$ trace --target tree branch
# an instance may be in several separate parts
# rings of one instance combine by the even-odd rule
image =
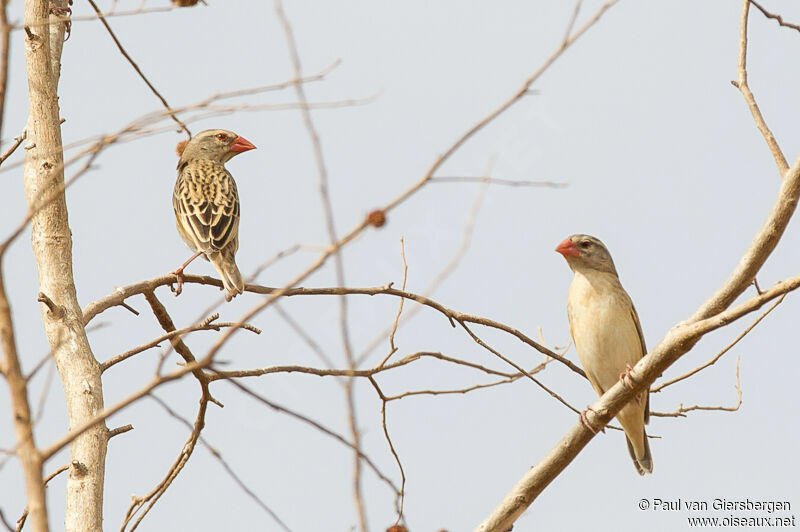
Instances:
[[[661,342],[633,367],[631,387],[619,381],[601,397],[587,412],[590,424],[595,428],[605,426],[626,403],[648,388],[651,383],[679,358],[693,347],[704,335],[756,310],[768,302],[800,287],[800,274],[777,284],[762,294],[758,295],[739,305],[707,319],[680,324],[672,328]],[[479,532],[507,532],[516,520],[538,496],[571,462],[596,434],[579,421],[561,439],[541,461],[525,473],[505,498],[475,531]]]
[[[755,236],[733,272],[720,288],[698,309],[689,320],[693,322],[707,318],[727,308],[752,282],[765,262],[777,245],[796,209],[800,192],[800,157],[786,174],[785,174],[774,205],[765,222]]]
[[[65,26],[63,22],[49,24],[51,7],[65,8],[66,0],[25,0],[25,21],[26,26],[25,55],[28,82],[29,116],[25,131],[33,146],[25,152],[24,181],[28,210],[33,213],[30,222],[32,247],[39,274],[39,290],[65,312],[60,318],[42,306],[42,321],[64,388],[69,425],[75,427],[91,422],[86,431],[70,441],[70,464],[79,464],[78,473],[68,475],[64,529],[68,532],[78,532],[101,529],[107,433],[104,423],[95,421],[96,413],[103,410],[102,384],[99,368],[87,340],[74,285],[72,258],[72,242],[64,193],[63,150],[58,102],[58,83]],[[31,515],[34,530],[47,530],[46,517],[31,506]],[[46,205],[39,206],[40,197],[52,197]],[[42,461],[50,456],[42,454]]]
[[[533,340],[518,330],[490,319],[463,313],[448,308],[432,299],[412,293],[392,288],[391,284],[379,287],[357,288],[340,287],[320,288],[275,288],[252,284],[246,284],[245,291],[253,293],[277,295],[286,297],[320,295],[386,295],[408,299],[437,310],[445,316],[453,325],[457,322],[473,323],[500,330],[512,335],[541,353],[560,362],[574,372],[585,377],[583,370],[567,359]],[[154,290],[160,286],[167,286],[174,281],[174,275],[165,275],[118,288],[111,294],[86,306],[83,314],[86,323],[104,311],[132,296]],[[184,275],[184,284],[198,284],[222,287],[221,281],[208,276]]]
[[[741,92],[750,110],[757,127],[764,138],[774,158],[781,176],[785,176],[789,169],[788,164],[774,136],[768,127],[755,100],[754,96],[748,85],[746,63],[748,38],[747,31],[750,2],[757,6],[762,12],[767,14],[762,8],[750,0],[743,0],[742,11],[740,22],[740,41],[738,67],[738,81],[733,83]]]

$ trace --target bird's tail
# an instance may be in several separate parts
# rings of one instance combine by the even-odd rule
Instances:
[[[225,300],[229,301],[237,295],[243,293],[244,289],[244,282],[240,272],[235,262],[234,254],[222,252],[210,259],[210,260],[220,275],[224,287],[227,292]]]
[[[626,437],[626,441],[631,459],[638,474],[643,475],[647,473],[652,473],[653,469],[653,462],[647,435],[643,428],[644,436],[643,440],[644,444],[644,449],[641,456],[637,456],[633,445],[630,439]]]

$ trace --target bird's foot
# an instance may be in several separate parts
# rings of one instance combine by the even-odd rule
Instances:
[[[52,0],[49,4],[49,13],[57,16],[62,18],[66,18],[67,20],[64,20],[65,28],[65,36],[64,41],[68,40],[71,34],[71,22],[68,18],[72,16],[72,9],[67,6],[58,6]],[[73,1],[69,0],[68,5],[72,5]]]
[[[176,286],[174,286],[170,282],[170,289],[175,295],[175,297],[179,296],[182,292],[182,288],[184,281],[184,277],[183,273],[184,267],[181,267],[169,273],[176,276]]]
[[[595,414],[598,414],[589,406],[587,406],[586,410],[580,413],[579,417],[582,424],[594,434],[598,434],[598,430],[593,427],[589,421],[587,416],[587,412],[591,411]],[[605,427],[600,428],[600,432],[605,433]]]
[[[71,8],[66,6],[62,7],[57,5],[51,1],[49,7],[49,13],[62,17],[67,16],[71,16],[72,12]]]
[[[184,281],[184,277],[183,273],[186,267],[195,259],[203,253],[201,252],[196,252],[185,262],[177,269],[169,273],[176,275],[177,288],[173,288],[171,283],[170,288],[176,297],[181,294]]]
[[[620,379],[628,388],[633,389],[633,381],[631,373],[633,369],[629,364],[626,364],[626,371],[620,374]]]

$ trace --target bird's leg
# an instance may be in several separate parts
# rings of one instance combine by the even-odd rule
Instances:
[[[64,19],[63,21],[65,26],[65,41],[70,38],[71,32],[71,20],[68,19],[72,14],[71,8],[67,6],[62,7],[57,5],[51,0],[49,3],[49,13],[55,15]],[[74,0],[68,0],[68,5],[72,5]]]
[[[626,364],[626,371],[620,374],[620,379],[628,388],[633,389],[632,378],[631,373],[633,369],[629,364]]]
[[[580,413],[579,417],[582,424],[594,434],[598,434],[598,430],[593,427],[589,421],[587,416],[587,412],[590,411],[597,414],[590,406],[587,406],[586,410]],[[599,431],[605,433],[605,428],[603,426]]]
[[[183,278],[183,271],[189,264],[203,253],[202,251],[198,251],[193,255],[177,269],[169,273],[176,275],[176,281],[178,287],[174,288],[170,285],[171,290],[174,292],[176,297],[182,292]]]

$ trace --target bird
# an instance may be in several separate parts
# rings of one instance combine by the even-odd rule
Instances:
[[[622,286],[612,257],[605,245],[597,238],[583,234],[577,234],[567,237],[554,249],[565,258],[574,275],[568,292],[567,311],[571,335],[585,373],[596,393],[601,396],[618,381],[627,379],[630,387],[630,370],[647,352],[639,319],[631,299]],[[624,406],[616,416],[625,433],[628,450],[637,472],[641,475],[653,472],[653,461],[645,426],[649,420],[649,390],[645,390]]]
[[[235,255],[238,249],[238,237],[240,206],[236,184],[231,174],[225,167],[225,163],[240,153],[257,148],[251,142],[233,132],[221,129],[210,129],[199,133],[188,141],[183,148],[177,167],[178,175],[173,192],[173,205],[178,233],[195,254],[174,272],[177,278],[176,296],[181,293],[184,269],[196,258],[201,255],[213,265],[220,275],[226,294],[227,301],[244,292],[244,282],[235,261]]]

